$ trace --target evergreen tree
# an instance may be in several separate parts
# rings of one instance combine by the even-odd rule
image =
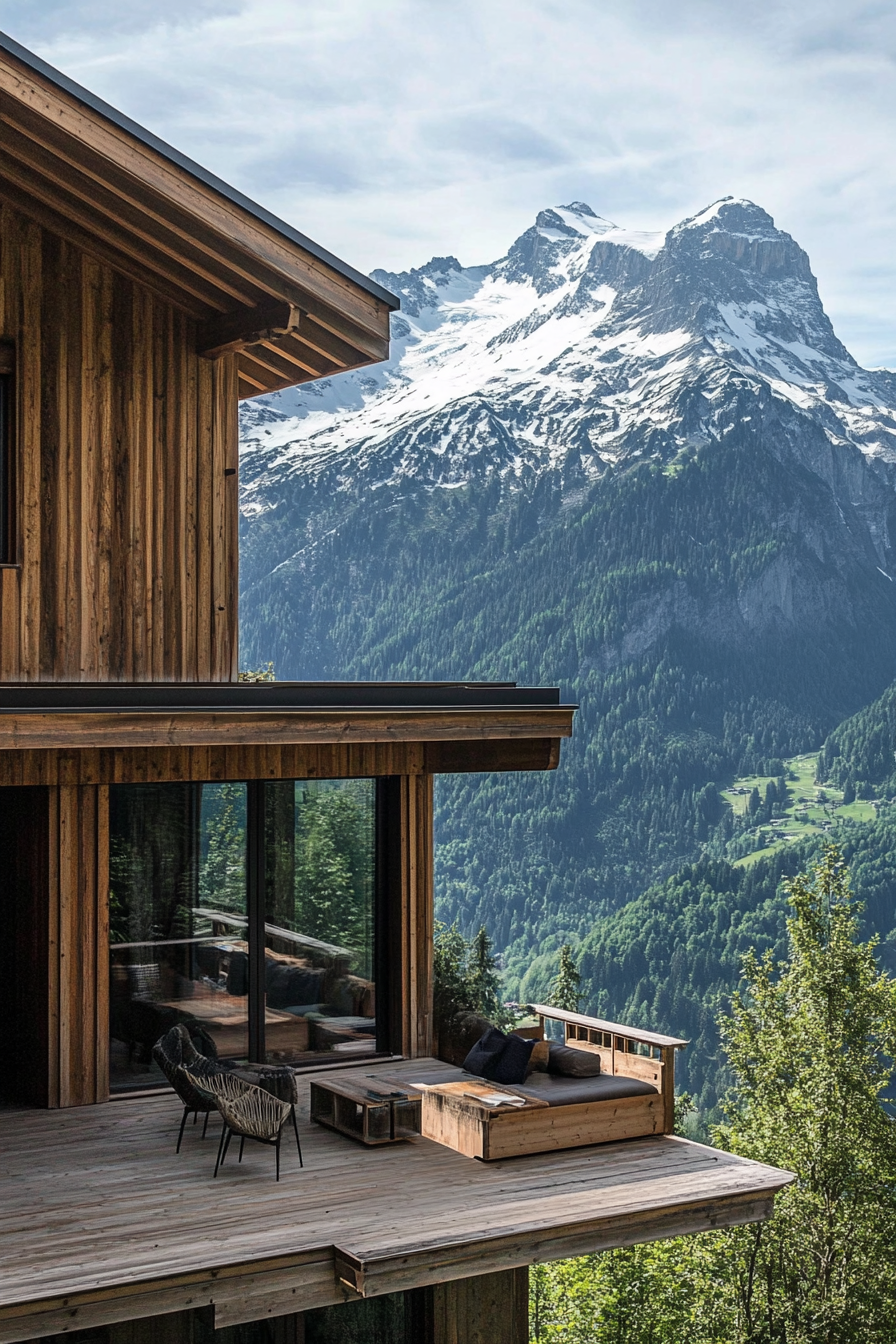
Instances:
[[[745,961],[746,994],[735,996],[731,1017],[723,1022],[723,1039],[736,1082],[727,1125],[716,1131],[715,1140],[733,1152],[794,1171],[798,1179],[779,1196],[773,1220],[728,1234],[738,1256],[730,1280],[742,1340],[868,1341],[893,1340],[896,1310],[896,1125],[881,1103],[896,1060],[896,985],[877,969],[874,940],[859,942],[860,905],[851,897],[846,866],[838,850],[831,845],[811,878],[801,875],[788,884],[792,916],[788,921],[789,959],[782,964],[750,954]]]
[[[714,1142],[738,1154],[789,1170],[797,1177],[777,1198],[775,1214],[769,1222],[536,1267],[532,1275],[533,1339],[578,1344],[799,1344],[892,1344],[896,1331],[896,1125],[883,1104],[896,1056],[896,987],[875,963],[875,940],[859,942],[860,905],[850,893],[845,862],[833,846],[811,875],[789,881],[788,957],[747,955],[744,968],[746,987],[721,1025],[735,1084],[728,1105],[728,1123],[714,1131]]]
[[[565,943],[560,950],[558,973],[551,986],[549,1004],[554,1007],[573,1012],[578,1012],[582,997],[579,989],[581,976],[574,959],[571,946]]]
[[[474,1010],[498,1025],[505,1015],[500,988],[500,978],[497,959],[492,950],[492,943],[483,924],[470,944],[467,959],[467,980]]]

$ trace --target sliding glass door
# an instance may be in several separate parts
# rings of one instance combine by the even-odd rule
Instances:
[[[110,1066],[112,1090],[119,1091],[162,1081],[151,1055],[153,1043],[174,1024],[184,1022],[201,1053],[242,1061],[305,1064],[327,1057],[362,1056],[377,1049],[374,929],[376,925],[376,780],[118,785],[110,789]]]
[[[376,1043],[374,960],[375,835],[375,782],[371,780],[285,781],[264,784],[264,926],[265,1058],[271,1062],[295,1062],[304,1052],[350,1054],[374,1051]]]

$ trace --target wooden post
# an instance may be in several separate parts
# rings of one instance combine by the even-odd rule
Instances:
[[[527,1344],[529,1336],[528,1321],[528,1269],[524,1267],[438,1284],[432,1290],[432,1344]]]
[[[108,786],[61,784],[50,790],[49,941],[49,1076],[48,1099],[50,1107],[70,1107],[108,1099],[108,921],[109,861]]]
[[[433,1037],[432,980],[434,905],[433,890],[433,780],[431,775],[409,775],[401,777],[400,798],[401,930],[401,984],[402,1052],[408,1059],[431,1054]]]

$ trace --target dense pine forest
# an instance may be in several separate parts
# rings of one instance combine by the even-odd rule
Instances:
[[[891,583],[832,548],[819,560],[806,538],[834,527],[835,500],[820,482],[734,432],[723,443],[682,455],[671,468],[651,461],[608,477],[571,499],[560,474],[544,476],[528,491],[503,492],[498,483],[464,490],[411,492],[374,511],[360,497],[330,536],[319,539],[303,573],[302,606],[286,602],[289,589],[259,582],[243,605],[246,643],[259,658],[274,657],[279,675],[307,674],[365,678],[503,678],[556,683],[581,707],[556,774],[443,777],[438,782],[438,911],[470,935],[484,922],[504,959],[506,995],[524,999],[545,985],[564,941],[580,951],[589,1007],[676,1031],[700,1041],[698,1076],[686,1080],[702,1094],[714,1054],[708,1028],[718,1000],[736,981],[740,956],[751,945],[774,946],[782,926],[776,883],[805,855],[781,855],[747,872],[703,857],[723,854],[737,824],[720,790],[739,774],[781,775],[788,755],[821,747],[833,779],[853,775],[869,789],[884,786],[890,699],[838,726],[887,688],[896,662]],[[745,596],[776,564],[796,588],[808,572],[816,594],[811,609],[750,626],[734,617]],[[247,543],[254,551],[289,523],[289,510],[254,521]],[[884,897],[868,915],[886,934],[891,926]],[[278,630],[274,648],[258,632]]]

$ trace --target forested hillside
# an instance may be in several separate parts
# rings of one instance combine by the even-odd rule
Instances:
[[[855,788],[883,785],[892,769],[879,723],[896,667],[896,395],[892,374],[860,370],[830,329],[805,252],[750,202],[723,201],[656,238],[616,230],[580,203],[548,211],[492,266],[464,268],[452,257],[381,280],[403,296],[391,364],[248,406],[243,421],[241,603],[243,665],[275,664],[278,678],[501,679],[557,684],[581,706],[556,774],[440,778],[437,789],[438,912],[471,935],[484,921],[505,961],[508,994],[527,993],[564,941],[582,948],[589,1000],[615,1013],[683,1016],[666,1027],[700,1038],[702,1002],[732,984],[742,948],[778,937],[774,875],[791,855],[749,872],[700,862],[722,854],[737,825],[721,791],[743,774],[780,776],[785,758],[825,747],[822,769]],[[861,711],[885,695],[866,727]]]

